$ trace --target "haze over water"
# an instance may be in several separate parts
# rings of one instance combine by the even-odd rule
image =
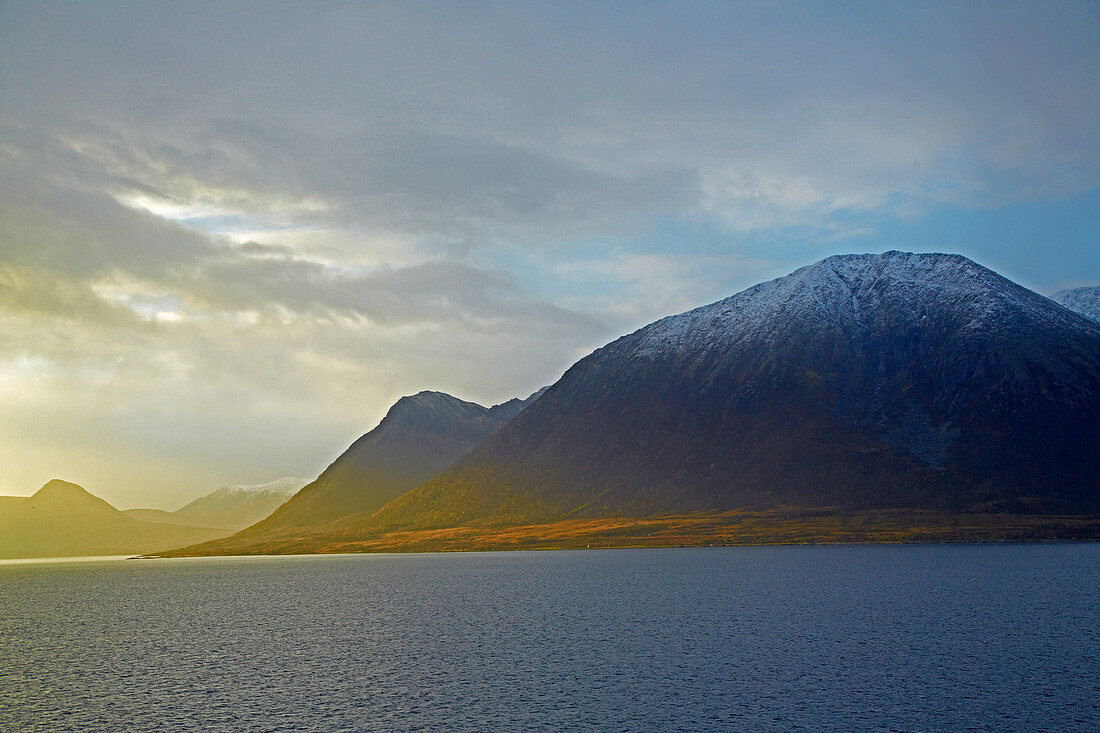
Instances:
[[[119,731],[628,730],[1096,730],[1100,725],[1100,635],[1100,544],[1070,545],[778,547],[609,551],[333,556],[0,565],[0,729],[27,731]]]

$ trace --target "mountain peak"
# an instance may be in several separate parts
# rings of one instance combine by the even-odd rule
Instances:
[[[475,403],[466,401],[443,392],[431,390],[423,390],[415,394],[404,396],[397,400],[388,412],[387,416],[409,409],[443,409],[459,406],[477,405]]]
[[[936,252],[926,253],[918,253],[895,250],[890,250],[882,253],[844,253],[830,256],[799,269],[805,270],[827,265],[842,265],[860,267],[878,266],[911,267],[915,265],[927,267],[954,266],[967,266],[987,271],[987,269],[961,254]]]
[[[442,392],[425,390],[416,394],[402,397],[392,406],[378,427],[413,429],[445,429],[457,420],[462,421],[475,420],[483,416],[487,409],[479,404],[463,400]]]
[[[70,513],[75,512],[79,514],[88,513],[108,515],[121,514],[118,510],[103,499],[92,494],[79,485],[58,479],[53,479],[45,484],[33,495],[28,500],[32,506],[62,513]]]
[[[79,501],[91,499],[98,500],[95,496],[79,485],[59,479],[52,479],[42,486],[32,497],[33,499],[55,501]]]
[[[673,351],[718,348],[749,342],[769,342],[816,330],[853,334],[871,327],[897,329],[920,323],[922,318],[938,316],[951,320],[953,329],[998,332],[1022,319],[1041,320],[1050,325],[1064,323],[1068,315],[1045,298],[958,254],[912,253],[893,251],[880,254],[849,254],[832,256],[771,281],[764,282],[715,303],[660,320],[618,341],[620,348],[636,347],[638,357]]]
[[[915,253],[892,250],[878,254],[843,254],[831,256],[795,271],[786,277],[796,279],[818,273],[831,273],[845,279],[882,278],[894,278],[907,282],[916,282],[933,280],[971,287],[978,281],[996,282],[1000,286],[1009,281],[991,270],[960,254],[948,253]]]

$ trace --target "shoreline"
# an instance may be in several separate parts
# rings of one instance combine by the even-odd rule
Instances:
[[[953,514],[911,510],[827,513],[819,509],[785,508],[776,510],[689,514],[652,517],[613,517],[593,519],[571,519],[528,524],[469,525],[423,529],[367,528],[353,536],[349,530],[342,533],[226,539],[149,554],[161,557],[240,556],[363,553],[458,552],[563,549],[617,549],[671,547],[824,545],[979,544],[1100,541],[1100,515],[1055,515]]]

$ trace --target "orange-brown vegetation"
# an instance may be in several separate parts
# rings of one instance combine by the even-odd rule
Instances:
[[[514,526],[487,526],[467,525],[436,529],[382,530],[355,538],[319,537],[278,538],[237,549],[237,554],[478,551],[502,550],[787,544],[997,542],[1001,541],[1100,540],[1100,516],[1040,516],[984,513],[952,514],[914,510],[892,510],[838,513],[835,508],[783,508],[767,510],[703,513],[636,518],[625,517],[574,519]],[[164,556],[234,554],[233,548],[213,543],[197,548],[186,548]]]

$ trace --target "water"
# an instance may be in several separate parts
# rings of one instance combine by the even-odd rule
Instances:
[[[986,546],[748,548],[206,559],[0,565],[0,731],[103,731],[674,730],[1100,731],[1100,545]]]

